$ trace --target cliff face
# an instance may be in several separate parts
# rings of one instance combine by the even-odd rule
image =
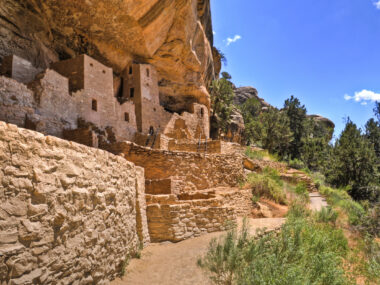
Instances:
[[[110,0],[104,1],[88,0],[78,1],[56,0],[2,0],[0,11],[0,57],[11,54],[16,54],[34,63],[37,67],[46,68],[52,62],[73,57],[79,54],[85,53],[113,68],[116,73],[120,73],[130,61],[145,62],[153,64],[159,72],[160,98],[165,107],[173,111],[188,110],[189,103],[196,102],[209,105],[209,96],[206,87],[214,75],[212,48],[213,39],[210,6],[210,0]]]

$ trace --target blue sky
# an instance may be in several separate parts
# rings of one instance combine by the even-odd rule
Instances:
[[[344,117],[349,116],[360,128],[373,115],[374,100],[380,100],[380,1],[375,0],[227,0],[211,0],[215,46],[222,50],[226,56],[228,63],[223,69],[232,75],[232,81],[238,86],[252,86],[258,89],[260,97],[275,106],[282,107],[284,100],[292,94],[299,98],[306,106],[309,114],[319,114],[333,120],[336,125],[336,136],[344,127]]]

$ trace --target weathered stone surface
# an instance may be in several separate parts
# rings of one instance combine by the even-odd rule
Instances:
[[[243,167],[243,160],[241,156],[237,154],[222,155],[197,153],[175,152],[158,150],[142,147],[132,143],[126,142],[112,144],[108,150],[115,154],[119,154],[137,165],[145,168],[145,175],[147,180],[166,179],[178,180],[177,186],[172,188],[172,192],[177,194],[195,190],[200,190],[222,186],[236,186],[239,180],[244,176]]]
[[[332,139],[335,128],[335,124],[329,119],[319,115],[308,115],[309,118],[313,119],[316,123],[321,125],[323,127],[328,130],[328,135],[330,140]]]
[[[245,103],[248,99],[253,98],[255,98],[261,103],[262,107],[268,107],[272,106],[263,99],[258,96],[258,90],[255,88],[248,86],[249,87],[244,87],[236,88],[234,91],[235,95],[234,100],[235,105],[237,105],[239,106]]]
[[[212,50],[212,26],[209,0],[147,0],[143,1],[127,0],[110,0],[105,3],[93,0],[76,2],[52,0],[44,1],[20,1],[4,0],[0,12],[0,57],[14,53],[30,61],[38,67],[47,68],[51,62],[85,53],[113,67],[117,72],[121,72],[133,59],[143,62],[151,62],[157,69],[160,76],[160,92],[167,107],[177,111],[186,109],[190,101],[209,105],[209,97],[206,87],[214,74]]]
[[[7,280],[9,284],[37,284],[54,283],[67,284],[75,282],[86,284],[101,284],[119,275],[120,266],[125,257],[137,250],[139,243],[146,244],[150,242],[145,212],[145,202],[144,173],[142,169],[122,158],[100,150],[65,141],[54,137],[46,137],[38,133],[0,122],[0,151],[2,155],[0,160],[1,170],[5,175],[0,183],[0,209],[1,213],[0,230],[0,283]],[[62,184],[60,177],[75,178],[71,183]],[[19,181],[29,181],[31,187],[26,186]]]

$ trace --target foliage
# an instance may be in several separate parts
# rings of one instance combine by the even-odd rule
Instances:
[[[258,117],[260,116],[261,112],[261,104],[257,98],[252,97],[247,100],[241,107],[240,105],[240,111],[243,117],[245,125],[245,138],[248,143],[251,144],[261,141],[261,130],[262,126]]]
[[[366,123],[365,128],[365,136],[368,140],[373,146],[378,160],[380,159],[380,122],[377,122],[372,118]]]
[[[309,118],[305,122],[305,132],[303,135],[302,139],[301,160],[306,164],[309,169],[316,170],[322,169],[326,164],[330,148],[328,143],[331,138],[331,132],[329,129]]]
[[[284,192],[283,187],[282,181],[278,179],[275,173],[269,170],[268,172],[260,174],[249,174],[247,178],[247,184],[251,187],[252,191],[252,195],[258,197],[265,197],[274,201],[278,203],[285,204],[286,202],[286,196]]]
[[[280,156],[284,156],[287,152],[292,140],[292,134],[289,127],[289,122],[288,118],[285,113],[276,110],[271,108],[271,109],[264,113],[263,112],[259,118],[261,125],[261,140],[263,148],[267,149],[269,152],[278,154]]]
[[[232,77],[228,72],[223,71],[221,74],[223,76],[221,77],[229,81],[230,79],[231,81]]]
[[[131,259],[130,255],[126,255],[125,259],[124,260],[121,265],[121,269],[120,273],[121,277],[125,276],[126,272],[126,269],[129,264],[129,263]]]
[[[248,146],[245,152],[245,155],[249,158],[255,160],[261,160],[265,157],[265,153],[264,151],[254,150],[253,150],[249,147]]]
[[[361,132],[353,122],[348,119],[344,130],[339,138],[336,142],[333,150],[331,159],[329,161],[329,168],[325,171],[328,182],[337,187],[343,187],[349,185],[352,187],[351,194],[357,199],[367,198],[361,195],[360,187],[367,186],[376,181],[376,156],[373,146],[362,136]]]
[[[234,94],[231,82],[224,78],[212,81],[211,90],[211,101],[212,107],[211,124],[211,128],[218,131],[217,137],[221,132],[226,132],[231,119],[231,115],[233,110],[233,102]]]
[[[215,47],[213,48],[213,52],[217,53],[216,54],[216,57],[217,59],[219,55],[221,63],[224,63],[222,64],[227,65],[227,59],[225,55],[221,50],[221,49]]]
[[[292,159],[288,161],[288,163],[289,167],[300,170],[300,169],[305,168],[306,165],[305,164],[302,160],[295,158],[296,159]]]
[[[309,196],[309,192],[307,187],[305,183],[299,183],[295,188],[295,193],[301,197],[306,201],[308,200]]]
[[[299,99],[293,96],[286,100],[284,106],[284,110],[286,114],[289,119],[289,123],[290,129],[293,134],[293,139],[290,144],[289,153],[292,159],[301,157],[301,150],[303,146],[303,142],[302,139],[304,135],[305,131],[306,111],[305,106],[300,103]]]
[[[380,103],[378,100],[375,104],[374,113],[377,118],[378,122],[380,122]]]
[[[341,230],[337,230],[329,224],[319,223],[302,213],[293,214],[293,207],[288,220],[279,233],[272,232],[255,239],[249,236],[246,226],[239,235],[234,232],[229,233],[225,239],[218,242],[214,240],[210,245],[208,253],[197,263],[211,274],[212,281],[216,284],[242,284],[246,285],[253,284],[293,284],[351,284],[344,274],[342,259],[346,256],[348,249],[347,242]]]
[[[319,222],[328,223],[332,222],[335,226],[336,221],[338,217],[338,213],[330,207],[323,207],[320,211],[315,214],[316,220]]]

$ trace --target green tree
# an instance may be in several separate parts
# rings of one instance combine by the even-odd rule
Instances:
[[[215,139],[219,137],[221,132],[226,132],[229,124],[231,120],[231,116],[233,109],[233,102],[234,94],[231,82],[224,78],[212,81],[211,90],[211,98],[212,110],[211,121],[212,137]]]
[[[293,135],[293,139],[290,146],[289,151],[290,155],[292,159],[297,158],[298,160],[301,156],[301,150],[303,143],[302,139],[305,133],[306,110],[305,106],[300,103],[299,99],[292,95],[291,98],[286,100],[284,105],[284,109],[289,119],[290,130],[292,131]]]
[[[282,157],[285,156],[292,142],[292,133],[290,129],[290,124],[289,119],[285,113],[277,110],[271,107],[267,112],[260,113],[259,120],[261,123],[261,142],[263,147],[268,150],[272,153],[276,153]]]
[[[329,182],[335,186],[340,187],[351,186],[352,190],[351,194],[357,199],[365,198],[365,193],[360,193],[364,187],[368,187],[372,183],[376,181],[376,157],[374,149],[370,142],[361,134],[361,130],[348,118],[345,128],[339,138],[336,142],[329,162],[329,168],[327,168],[326,175]]]
[[[224,71],[224,72],[221,73],[222,77],[223,78],[229,81],[230,79],[231,81],[232,77],[229,73]]]
[[[380,103],[379,101],[375,103],[375,105],[374,112],[376,117],[377,117],[379,124],[380,122]]]
[[[258,118],[261,112],[261,104],[257,98],[250,98],[241,106],[240,107],[240,111],[243,117],[245,126],[245,139],[249,145],[257,142],[260,141],[261,137],[261,124]]]
[[[367,139],[371,142],[374,148],[377,158],[380,159],[380,122],[377,122],[372,118],[366,123],[365,128],[365,135]]]
[[[304,129],[304,134],[302,140],[301,156],[301,160],[306,164],[308,168],[315,171],[321,169],[325,166],[328,155],[329,146],[328,144],[330,137],[330,131],[321,124],[317,123],[313,118],[309,118],[305,120]]]

